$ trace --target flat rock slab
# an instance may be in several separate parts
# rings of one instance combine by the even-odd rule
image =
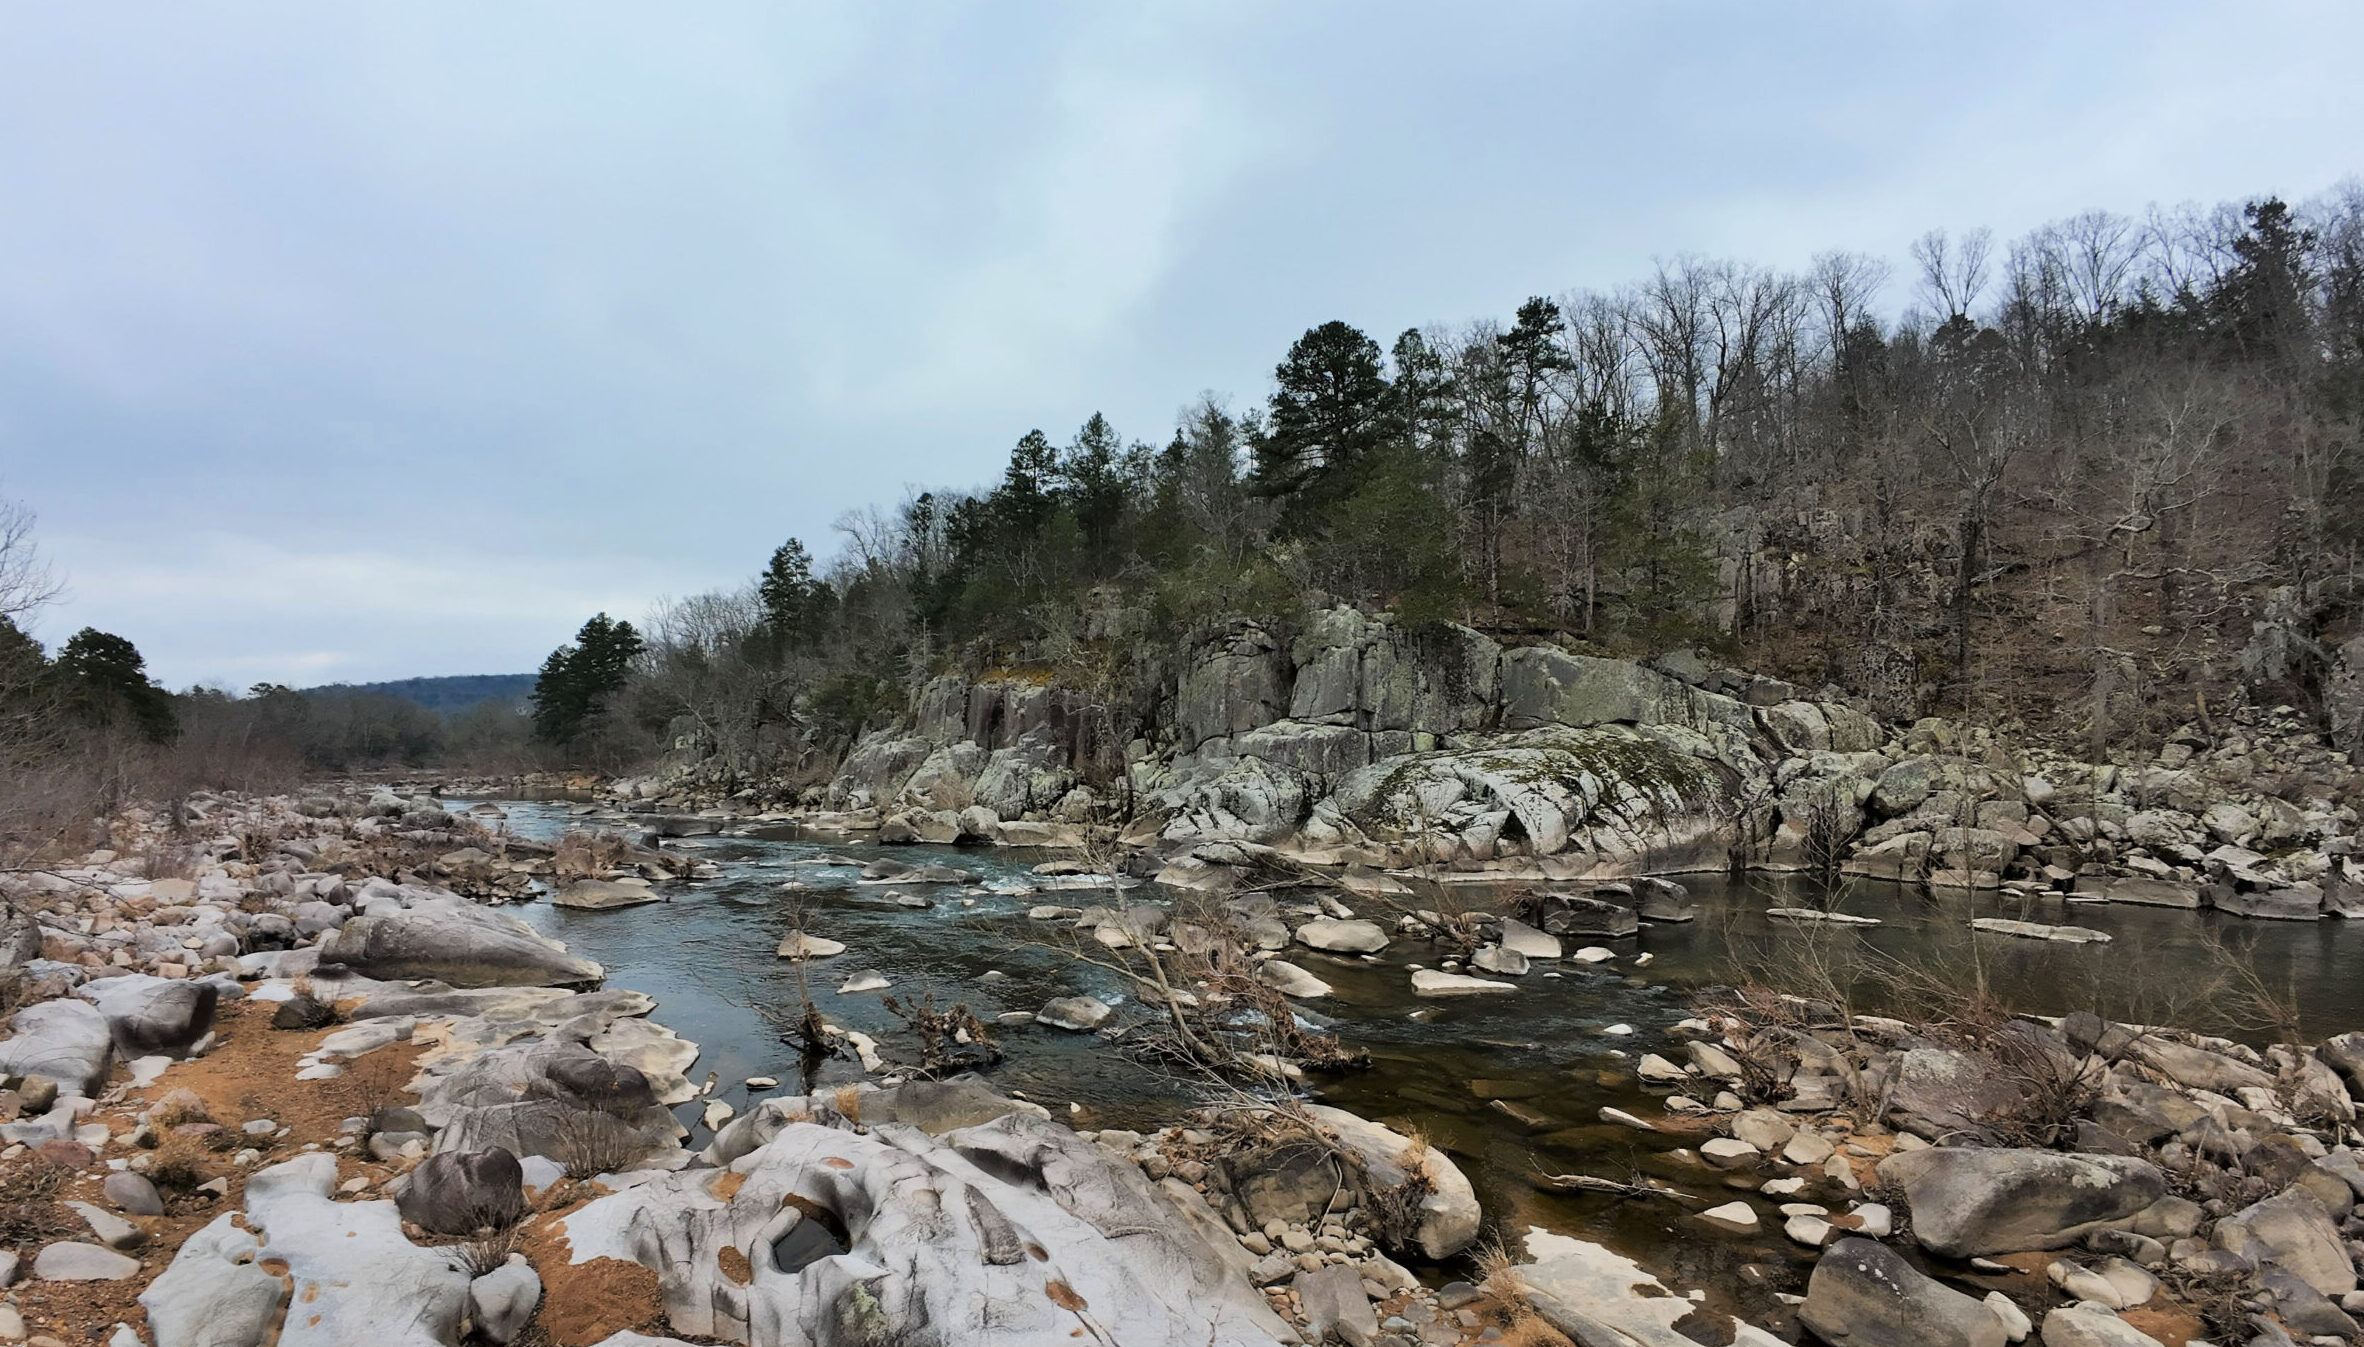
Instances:
[[[634,906],[663,901],[647,882],[586,880],[569,885],[552,898],[553,906],[597,910]]]
[[[1036,1021],[1072,1032],[1092,1032],[1107,1020],[1112,1013],[1111,1007],[1095,998],[1087,996],[1052,998],[1036,1012]]]
[[[49,1281],[110,1281],[126,1279],[139,1273],[140,1265],[136,1260],[99,1245],[65,1240],[44,1247],[34,1259],[33,1273],[36,1278]]]
[[[1778,919],[1801,922],[1856,926],[1875,926],[1881,924],[1879,919],[1850,914],[1817,909],[1790,907],[1775,907],[1767,910],[1767,916]]]
[[[2089,928],[2066,925],[2055,925],[2000,918],[1976,918],[1970,924],[1977,931],[2070,944],[2093,944],[2110,942],[2112,937],[2107,933]]]
[[[1514,984],[1469,976],[1422,969],[1412,973],[1412,986],[1415,994],[1424,997],[1440,997],[1510,993],[1517,990]]]
[[[1320,951],[1338,953],[1376,953],[1390,942],[1386,932],[1374,922],[1359,920],[1342,920],[1323,918],[1307,922],[1295,931],[1295,940]]]
[[[800,931],[791,931],[782,940],[776,950],[776,957],[797,960],[828,958],[843,954],[847,947],[843,943],[825,938],[808,935]]]

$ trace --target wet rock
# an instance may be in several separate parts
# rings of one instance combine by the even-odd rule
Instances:
[[[2007,1337],[2003,1321],[1983,1303],[1921,1274],[1895,1252],[1863,1238],[1846,1238],[1824,1251],[1809,1279],[1806,1298],[1799,1310],[1799,1320],[1834,1347],[2004,1347]]]
[[[1050,999],[1036,1013],[1037,1021],[1070,1032],[1092,1032],[1109,1018],[1113,1008],[1091,996],[1070,996]]]
[[[1516,950],[1497,945],[1490,945],[1479,949],[1470,961],[1470,966],[1481,972],[1512,976],[1524,975],[1530,969],[1527,957]]]
[[[1514,918],[1504,918],[1501,924],[1499,943],[1503,949],[1517,952],[1530,961],[1556,961],[1562,957],[1562,943],[1558,938]]]
[[[1291,998],[1307,999],[1328,996],[1335,990],[1330,984],[1297,965],[1273,958],[1258,966],[1257,980]]]
[[[1422,997],[1444,997],[1511,993],[1517,990],[1514,984],[1420,968],[1412,973],[1411,982],[1415,994]]]
[[[843,943],[822,937],[813,936],[797,930],[791,930],[781,940],[776,950],[776,957],[798,961],[835,957],[844,953],[847,947]]]
[[[1697,909],[1683,886],[1673,881],[1651,877],[1645,877],[1636,881],[1638,893],[1637,914],[1642,920],[1668,924],[1684,923],[1697,919]]]
[[[552,898],[553,906],[578,909],[602,910],[634,906],[662,901],[661,896],[645,881],[582,880],[568,885]]]
[[[1308,922],[1296,929],[1294,936],[1298,942],[1324,952],[1357,954],[1379,952],[1390,942],[1386,933],[1377,923],[1361,920],[1340,920],[1323,918]]]
[[[1729,1233],[1745,1235],[1755,1234],[1759,1230],[1760,1221],[1753,1207],[1744,1201],[1734,1201],[1697,1213],[1702,1222]]]
[[[1640,918],[1633,908],[1586,894],[1545,894],[1531,901],[1543,931],[1556,936],[1622,937],[1638,934]]]
[[[1932,1147],[1892,1155],[1878,1165],[1879,1177],[1905,1191],[1916,1239],[1931,1252],[1954,1258],[2061,1248],[2077,1241],[2089,1230],[2124,1223],[2165,1195],[2165,1177],[2152,1165],[2132,1158],[2079,1156],[2033,1150]]]

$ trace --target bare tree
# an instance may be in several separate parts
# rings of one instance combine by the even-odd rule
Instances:
[[[0,618],[14,622],[60,597],[63,585],[40,555],[34,539],[35,514],[22,503],[0,498]]]

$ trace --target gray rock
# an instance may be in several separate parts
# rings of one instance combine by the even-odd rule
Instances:
[[[1488,945],[1477,951],[1470,961],[1470,966],[1480,972],[1512,976],[1524,975],[1530,968],[1527,957],[1519,952],[1499,945]]]
[[[581,909],[600,910],[633,906],[662,901],[661,896],[646,882],[625,882],[601,880],[582,880],[569,885],[559,891],[552,899],[553,906]]]
[[[427,1157],[411,1170],[398,1202],[402,1217],[430,1232],[447,1235],[468,1235],[485,1228],[500,1229],[512,1224],[524,1214],[523,1175],[518,1157],[504,1148],[468,1151],[444,1151]]]
[[[543,1289],[539,1276],[522,1255],[512,1254],[506,1264],[473,1280],[469,1287],[470,1317],[479,1333],[494,1343],[507,1344],[530,1321],[541,1300]]]
[[[1968,1055],[1947,1048],[1911,1048],[1899,1056],[1891,1072],[1889,1096],[1890,1120],[1900,1127],[1933,1141],[1963,1135],[1989,1137],[1989,1121],[2015,1107],[2022,1099],[2021,1089]]]
[[[1318,1342],[1333,1334],[1351,1347],[1369,1347],[1377,1335],[1378,1324],[1358,1268],[1348,1264],[1329,1264],[1311,1272],[1300,1273],[1293,1282],[1309,1334]]]
[[[51,1281],[107,1281],[122,1280],[136,1275],[141,1268],[137,1261],[113,1250],[96,1244],[72,1241],[61,1241],[43,1247],[34,1259],[33,1274],[36,1279]]]
[[[563,944],[498,911],[453,901],[436,901],[385,915],[355,918],[318,946],[322,966],[341,966],[363,976],[382,980],[435,979],[460,988],[594,985],[605,976],[599,964],[567,952]]]
[[[126,1057],[181,1052],[211,1029],[221,989],[210,980],[188,981],[137,974],[84,983],[76,994],[95,1003],[106,1018],[117,1052]]]
[[[1315,998],[1331,995],[1334,990],[1330,984],[1296,964],[1272,958],[1257,967],[1257,980],[1289,997],[1302,999]]]
[[[320,1152],[255,1172],[245,1189],[249,1223],[260,1230],[269,1256],[286,1262],[293,1303],[304,1306],[301,1335],[282,1333],[281,1347],[445,1347],[457,1341],[466,1308],[469,1279],[448,1252],[414,1246],[402,1232],[400,1215],[391,1201],[336,1202],[330,1198],[338,1177],[335,1158]]]
[[[2213,1237],[2215,1245],[2258,1262],[2272,1262],[2291,1272],[2325,1296],[2338,1296],[2357,1289],[2357,1274],[2338,1229],[2320,1203],[2301,1190],[2265,1199],[2218,1221]]]
[[[1320,951],[1338,953],[1374,953],[1385,948],[1389,941],[1386,932],[1373,922],[1362,920],[1340,920],[1324,918],[1307,922],[1296,929],[1294,936],[1298,942]]]
[[[16,1012],[13,1022],[16,1035],[0,1044],[0,1073],[12,1076],[40,1076],[59,1083],[74,1094],[96,1097],[113,1050],[113,1035],[107,1020],[98,1007],[77,999],[60,999],[36,1003]],[[28,1110],[37,1107],[27,1100]]]
[[[1831,1246],[1816,1263],[1798,1318],[1833,1347],[2004,1347],[2007,1338],[2003,1322],[1983,1303],[1921,1274],[1896,1253],[1873,1241],[1848,1237]]]
[[[1426,1189],[1418,1208],[1419,1219],[1410,1235],[1421,1256],[1430,1261],[1439,1261],[1468,1249],[1477,1239],[1483,1215],[1470,1181],[1441,1150],[1406,1138],[1383,1125],[1331,1106],[1308,1105],[1308,1112],[1363,1162],[1366,1181],[1383,1189],[1401,1188],[1416,1173],[1426,1178]]]
[[[692,1338],[784,1342],[910,1341],[905,1326],[926,1325],[934,1340],[971,1347],[1021,1347],[1069,1341],[1085,1311],[1102,1339],[1135,1347],[1236,1347],[1283,1340],[1290,1332],[1249,1284],[1247,1255],[1188,1187],[1150,1184],[1133,1161],[1037,1117],[1015,1114],[931,1139],[915,1130],[881,1129],[888,1137],[794,1121],[729,1167],[741,1179],[727,1198],[717,1198],[712,1170],[665,1174],[583,1206],[556,1223],[576,1259],[615,1258],[651,1268],[671,1330]],[[764,1231],[776,1264],[741,1286],[720,1254],[746,1241],[747,1231]],[[1045,1268],[1057,1282],[1045,1293]]]
[[[1070,996],[1050,999],[1036,1013],[1037,1021],[1071,1032],[1092,1032],[1109,1018],[1113,1008],[1091,996]]]
[[[1909,1205],[1915,1239],[1932,1252],[1955,1258],[2062,1248],[2077,1241],[2089,1230],[2125,1223],[2165,1195],[2165,1177],[2152,1165],[2132,1158],[2071,1155],[2033,1150],[1933,1147],[1890,1155],[1877,1166],[1882,1181],[1902,1187]]]
[[[2042,1322],[2040,1336],[2044,1347],[2162,1347],[2158,1340],[2142,1332],[2113,1314],[2077,1306],[2069,1306],[2049,1311]]]
[[[227,1212],[191,1236],[181,1246],[170,1265],[139,1296],[157,1347],[258,1347],[287,1297],[287,1285],[255,1265],[261,1250],[254,1234],[236,1224],[234,1215]]]

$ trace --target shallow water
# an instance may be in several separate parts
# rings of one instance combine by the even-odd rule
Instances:
[[[1286,955],[1337,988],[1308,1008],[1372,1055],[1372,1069],[1308,1081],[1321,1100],[1429,1137],[1469,1174],[1491,1218],[1513,1234],[1529,1224],[1605,1242],[1679,1285],[1716,1288],[1715,1302],[1760,1309],[1772,1290],[1800,1291],[1812,1256],[1783,1240],[1776,1220],[1753,1240],[1709,1233],[1674,1205],[1559,1192],[1538,1184],[1544,1174],[1655,1175],[1701,1195],[1720,1194],[1727,1177],[1667,1154],[1685,1138],[1640,1134],[1597,1121],[1605,1104],[1655,1119],[1663,1111],[1630,1070],[1643,1052],[1677,1053],[1668,1033],[1698,989],[1817,946],[1803,928],[1763,916],[1764,907],[1803,900],[1774,886],[1687,875],[1700,919],[1600,943],[1617,951],[1614,963],[1527,974],[1514,994],[1430,1002],[1411,996],[1406,965],[1437,961],[1431,945],[1401,938],[1372,962],[1297,949]],[[720,878],[665,887],[670,901],[613,911],[571,911],[538,901],[512,910],[608,969],[608,983],[655,995],[658,1020],[703,1049],[692,1075],[717,1074],[716,1096],[744,1109],[749,1075],[798,1084],[797,1055],[760,1011],[794,1012],[799,969],[772,952],[800,912],[806,930],[847,944],[847,954],[804,966],[814,1000],[832,1020],[877,1036],[893,1059],[902,1028],[874,992],[840,996],[834,989],[857,971],[875,968],[894,983],[892,995],[965,1003],[981,1017],[1038,1007],[1049,997],[1087,991],[1140,1017],[1122,979],[1074,960],[1055,945],[1066,924],[1026,921],[1031,904],[1090,905],[1106,892],[977,893],[943,885],[857,883],[857,870],[798,863],[826,853],[954,864],[993,881],[1030,882],[1036,852],[712,837],[666,843],[717,865]],[[1861,946],[1959,985],[1978,979],[2015,1008],[2051,1014],[2093,1006],[2121,1016],[2177,1014],[2178,1022],[2236,1033],[2232,998],[2190,999],[2222,957],[2207,941],[2228,941],[2267,984],[2295,990],[2312,1036],[2364,1025],[2364,930],[2348,922],[2262,923],[2175,910],[1930,895],[1891,884],[1857,884],[1842,907],[1883,924],[1820,937],[1822,949]],[[1083,1126],[1153,1127],[1173,1121],[1192,1087],[1142,1066],[1097,1037],[1031,1026],[998,1031],[1008,1054],[991,1079]],[[2076,947],[1969,931],[1972,916],[2007,916],[2108,930],[2113,944]],[[570,825],[565,804],[504,803],[515,833],[552,840]],[[822,1084],[861,1079],[853,1064],[829,1062]],[[929,911],[896,906],[894,891],[933,896]],[[1494,1106],[1493,1098],[1515,1103],[1525,1122]]]

